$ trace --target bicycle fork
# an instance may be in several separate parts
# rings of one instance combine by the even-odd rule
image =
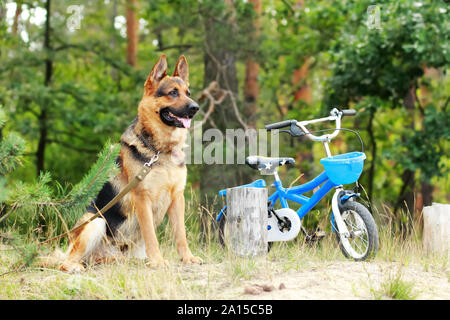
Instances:
[[[343,190],[342,186],[338,186],[340,187],[337,187],[332,199],[332,210],[335,222],[337,226],[337,230],[340,235],[341,238],[342,236],[347,238],[350,236],[346,225],[342,218],[339,208],[338,202],[339,200],[338,196]]]

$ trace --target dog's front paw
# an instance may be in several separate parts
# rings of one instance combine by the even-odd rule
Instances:
[[[62,262],[58,270],[70,273],[80,273],[85,270],[85,268],[82,264],[78,263],[68,262]]]
[[[151,268],[157,268],[161,267],[168,266],[168,261],[162,258],[162,256],[158,256],[156,257],[148,258],[145,265]]]
[[[186,265],[187,264],[203,264],[203,260],[200,258],[193,255],[188,255],[190,256],[182,257],[181,259],[182,263]]]

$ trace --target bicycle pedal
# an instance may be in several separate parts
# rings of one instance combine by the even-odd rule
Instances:
[[[313,234],[317,237],[318,237],[322,238],[326,236],[326,232],[322,230],[318,230],[320,231],[317,231]]]
[[[324,238],[326,235],[325,231],[320,230],[315,232],[313,233],[315,234],[311,235],[311,241],[318,241]]]

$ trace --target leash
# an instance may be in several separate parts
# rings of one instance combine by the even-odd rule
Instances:
[[[133,179],[107,204],[93,216],[81,224],[64,233],[39,243],[39,245],[45,244],[62,238],[79,229],[100,216],[101,216],[115,204],[120,200],[131,190],[142,181],[143,181],[150,171],[153,165],[159,158],[160,151],[157,151],[153,157],[149,161],[145,163],[141,169]]]

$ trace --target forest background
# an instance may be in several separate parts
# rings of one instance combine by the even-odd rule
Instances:
[[[358,110],[357,117],[344,119],[343,127],[358,130],[365,144],[366,162],[360,182],[363,201],[370,206],[377,221],[391,224],[393,232],[408,232],[415,221],[421,226],[421,208],[434,202],[449,202],[448,156],[449,152],[450,42],[449,4],[445,1],[372,1],[246,0],[178,0],[6,1],[0,3],[0,218],[12,215],[0,222],[23,234],[31,232],[43,238],[62,231],[60,213],[72,224],[114,169],[114,159],[118,149],[109,145],[120,141],[120,136],[135,117],[145,80],[160,55],[166,53],[171,70],[181,54],[187,57],[190,69],[190,90],[202,108],[195,120],[203,122],[203,129],[216,128],[225,133],[226,129],[264,128],[266,124],[288,119],[303,120],[326,116],[333,107]],[[209,165],[204,163],[188,165],[187,201],[196,200],[195,212],[206,219],[220,204],[216,196],[219,189],[251,182],[259,174],[244,165]],[[325,156],[321,145],[281,134],[279,154],[297,159],[295,165],[279,169],[285,185],[305,182],[322,171],[319,159]],[[361,150],[358,139],[352,133],[342,132],[332,146],[332,154]],[[327,205],[324,201],[305,221],[306,225],[315,227]],[[49,230],[49,216],[59,228]]]

